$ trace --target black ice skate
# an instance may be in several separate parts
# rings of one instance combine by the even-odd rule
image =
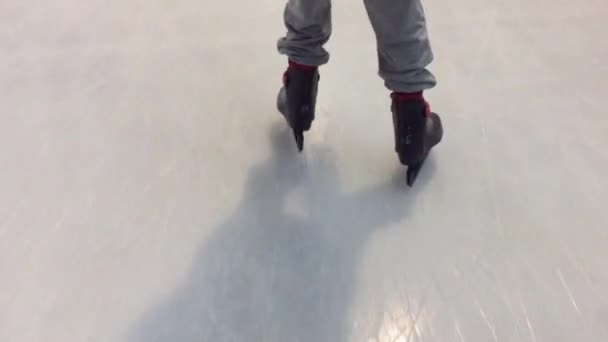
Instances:
[[[289,66],[283,77],[283,86],[279,92],[277,104],[278,109],[286,119],[293,131],[298,150],[303,151],[304,138],[303,133],[309,130],[315,117],[315,111],[318,83],[320,78],[317,67],[301,65],[290,61]]]
[[[399,156],[400,162],[408,167],[407,176],[407,184],[412,187],[431,149],[441,141],[443,136],[443,130],[440,117],[436,113],[432,113],[428,104],[424,100],[421,92],[412,94],[393,93],[392,98],[392,109],[395,134],[395,149]]]

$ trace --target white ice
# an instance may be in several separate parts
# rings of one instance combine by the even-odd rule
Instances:
[[[606,36],[607,1],[501,0],[424,1],[436,58],[432,68],[440,83],[427,97],[444,119],[446,136],[412,190],[405,186],[404,171],[393,152],[388,93],[376,73],[375,41],[361,1],[335,0],[331,64],[323,67],[317,121],[307,137],[305,153],[298,155],[288,129],[274,106],[286,60],[275,52],[275,41],[283,32],[282,1],[0,0],[0,342],[210,341],[497,341],[608,342],[608,143],[608,40]]]

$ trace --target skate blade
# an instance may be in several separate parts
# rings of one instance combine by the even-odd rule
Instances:
[[[423,161],[415,165],[409,166],[407,170],[407,178],[406,182],[409,187],[413,187],[414,183],[415,183],[420,172],[424,165],[426,158]]]
[[[412,188],[418,176],[419,172],[421,168],[421,165],[417,165],[419,166],[412,166],[408,168],[407,173],[407,185]]]
[[[294,130],[294,136],[298,151],[301,152],[303,151],[304,143],[304,138],[303,133],[298,131]]]

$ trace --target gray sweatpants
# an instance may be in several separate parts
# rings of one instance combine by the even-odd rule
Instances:
[[[385,81],[386,87],[392,91],[409,92],[414,92],[432,88],[436,83],[434,76],[425,68],[431,63],[433,56],[428,37],[424,11],[420,0],[364,0],[367,11],[377,39],[377,47],[379,62],[379,74]],[[288,0],[284,17],[285,23],[288,30],[286,37],[280,39],[278,43],[279,52],[300,64],[317,66],[327,63],[330,56],[323,46],[329,39],[332,31],[331,16],[331,0]]]

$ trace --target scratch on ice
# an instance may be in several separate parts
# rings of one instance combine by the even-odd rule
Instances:
[[[560,268],[557,268],[557,273],[561,283],[565,290],[573,306],[579,315],[581,315],[581,313],[578,306],[576,301],[568,285],[565,280]]]

